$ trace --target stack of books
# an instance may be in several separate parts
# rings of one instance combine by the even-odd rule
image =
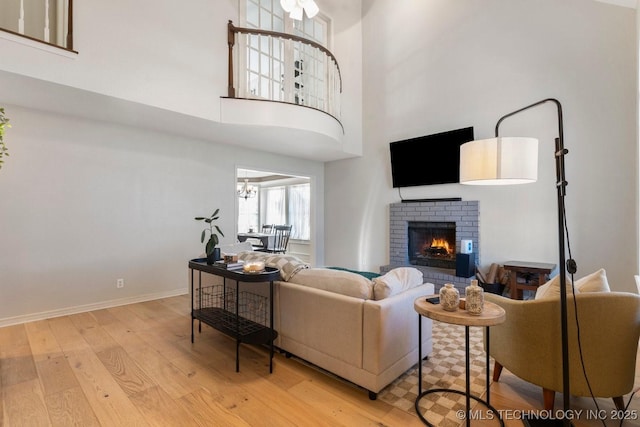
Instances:
[[[242,270],[245,261],[239,260],[235,262],[225,262],[222,260],[220,260],[215,262],[214,266],[230,270]]]

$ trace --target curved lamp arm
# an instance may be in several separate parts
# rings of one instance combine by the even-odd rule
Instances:
[[[567,261],[565,255],[565,230],[566,222],[564,197],[566,193],[567,182],[565,176],[564,156],[569,152],[564,148],[563,125],[562,108],[561,104],[557,99],[551,98],[547,98],[502,116],[498,121],[495,128],[495,136],[499,137],[499,127],[503,120],[524,111],[548,102],[554,103],[557,107],[558,129],[558,136],[555,140],[556,149],[555,156],[558,215],[559,266],[560,284],[561,314],[562,349],[563,379],[563,409],[567,412],[570,408],[569,364],[567,315],[566,276],[567,268],[571,274],[576,273],[576,266],[575,261],[571,259]]]

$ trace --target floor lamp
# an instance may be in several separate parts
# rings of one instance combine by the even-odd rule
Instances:
[[[557,99],[547,98],[502,116],[498,121],[495,128],[495,138],[468,142],[460,147],[460,183],[471,185],[504,185],[529,183],[537,181],[537,153],[538,139],[517,137],[499,137],[499,127],[503,120],[526,110],[550,102],[557,106],[558,136],[555,140],[555,159],[558,219],[559,267],[561,314],[560,312],[562,349],[564,425],[571,425],[567,416],[570,409],[570,400],[568,341],[567,319],[566,272],[575,273],[576,268],[574,260],[567,261],[565,255],[565,198],[567,182],[565,178],[564,157],[569,151],[564,148],[563,131],[562,106]]]

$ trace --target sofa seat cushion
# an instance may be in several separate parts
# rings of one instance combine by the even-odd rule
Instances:
[[[324,268],[311,268],[298,271],[294,279],[290,282],[300,285],[353,297],[364,299],[372,299],[373,295],[373,286],[372,282],[361,275],[347,271]]]
[[[381,300],[403,292],[423,284],[423,273],[418,269],[411,267],[399,267],[394,269],[393,269],[384,275],[373,279],[373,284],[374,300]]]

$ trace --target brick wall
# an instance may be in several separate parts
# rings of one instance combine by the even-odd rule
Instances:
[[[479,201],[423,201],[419,202],[395,203],[390,205],[390,264],[381,268],[381,273],[385,273],[398,266],[409,266],[408,245],[408,221],[456,222],[456,249],[461,247],[461,240],[472,240],[477,265],[481,262],[478,251],[479,245]],[[452,283],[462,292],[472,278],[455,277],[455,270],[445,269],[413,265],[423,272],[425,281],[436,284],[436,292],[445,283]]]

